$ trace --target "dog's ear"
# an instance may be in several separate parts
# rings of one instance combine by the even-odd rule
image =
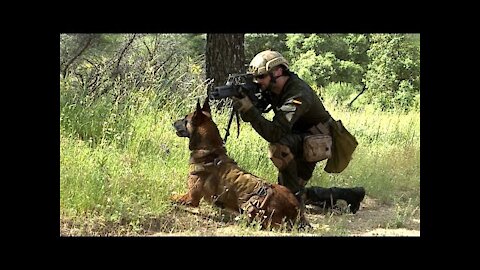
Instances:
[[[200,125],[206,118],[206,117],[202,111],[202,109],[200,105],[200,101],[201,100],[197,99],[196,109],[193,114],[192,119],[192,124],[196,126]]]
[[[209,104],[209,100],[208,96],[207,96],[204,102],[202,109],[203,111],[209,113],[210,115],[211,111]]]
[[[196,110],[198,112],[199,112],[203,109],[200,107],[200,101],[201,100],[197,99]]]

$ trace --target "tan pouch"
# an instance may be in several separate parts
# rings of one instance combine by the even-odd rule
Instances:
[[[320,134],[314,135],[309,135],[304,138],[303,148],[304,152],[304,157],[307,162],[316,162],[330,158],[332,154],[332,137],[328,135]]]

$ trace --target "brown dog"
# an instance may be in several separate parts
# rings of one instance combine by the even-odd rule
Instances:
[[[234,160],[228,157],[218,129],[211,117],[211,113],[207,97],[202,108],[197,100],[196,110],[182,119],[175,121],[174,126],[179,137],[189,137],[189,147],[191,151],[188,181],[188,193],[182,196],[174,198],[175,202],[184,205],[198,207],[202,198],[212,204],[236,212],[247,212],[249,223],[254,219],[262,223],[262,228],[277,227],[287,220],[289,226],[294,224],[299,212],[299,204],[296,198],[286,187],[276,184],[271,184],[241,169]]]

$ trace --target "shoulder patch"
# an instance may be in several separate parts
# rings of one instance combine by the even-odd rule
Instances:
[[[278,109],[282,111],[285,112],[292,112],[296,111],[296,106],[290,103],[287,103],[285,104]]]
[[[291,121],[294,115],[294,112],[289,112],[285,114],[285,116],[288,122],[292,122]]]
[[[278,109],[283,112],[285,117],[289,123],[290,122],[291,122],[293,117],[296,112],[297,108],[293,103],[287,103],[285,104]]]

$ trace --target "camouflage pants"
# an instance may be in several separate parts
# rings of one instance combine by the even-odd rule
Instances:
[[[291,134],[284,137],[276,143],[271,145],[280,145],[287,146],[290,150],[291,154],[293,155],[293,159],[289,160],[287,163],[282,166],[278,166],[275,164],[279,169],[278,180],[278,184],[285,186],[293,192],[294,194],[300,191],[303,191],[307,181],[311,178],[317,162],[308,162],[304,159],[303,154],[303,139],[306,134]]]

